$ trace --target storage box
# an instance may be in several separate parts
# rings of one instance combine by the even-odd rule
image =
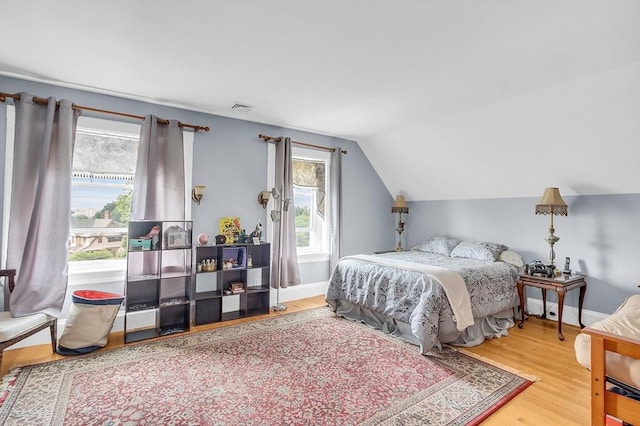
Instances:
[[[137,238],[139,239],[129,239],[129,250],[150,250],[151,248],[151,239]]]
[[[232,293],[237,294],[235,293],[240,293],[245,291],[243,282],[230,282],[229,287]]]
[[[232,258],[234,262],[232,268],[246,268],[246,247],[242,246],[234,246],[230,247],[224,247],[222,254],[222,261],[228,261]]]
[[[240,294],[235,294],[237,295],[225,296],[222,299],[222,313],[225,313],[237,311],[240,309]]]
[[[217,278],[216,274],[198,274],[196,282],[196,293],[200,293],[218,290],[217,285]]]
[[[260,269],[248,269],[247,272],[247,286],[248,288],[255,287],[261,287],[262,285],[262,268],[258,268]]]

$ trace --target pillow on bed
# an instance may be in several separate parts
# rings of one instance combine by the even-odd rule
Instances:
[[[517,253],[513,251],[509,250],[503,250],[500,254],[496,260],[501,261],[514,265],[518,268],[524,268],[524,263],[522,257]]]
[[[413,248],[412,250],[441,254],[449,257],[452,251],[461,241],[456,239],[443,236],[434,236],[421,245]]]
[[[501,252],[508,249],[508,247],[502,244],[489,242],[473,241],[462,241],[451,252],[451,257],[459,257],[490,261],[496,261]]]

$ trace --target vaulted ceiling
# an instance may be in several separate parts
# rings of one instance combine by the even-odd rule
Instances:
[[[545,186],[564,186],[563,194],[640,192],[640,8],[639,0],[510,1],[353,1],[66,1],[0,0],[0,74],[108,93],[237,118],[342,137],[357,141],[392,193],[403,193],[411,200],[538,196]],[[248,113],[232,109],[234,103],[254,106]]]

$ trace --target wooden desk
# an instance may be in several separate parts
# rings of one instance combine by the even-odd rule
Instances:
[[[517,283],[517,288],[520,302],[521,320],[518,326],[520,328],[524,327],[525,315],[525,296],[524,287],[529,286],[541,289],[542,293],[543,307],[543,314],[539,317],[546,320],[546,290],[552,290],[558,293],[558,336],[559,340],[563,341],[564,337],[562,333],[562,319],[565,293],[576,288],[580,289],[579,295],[578,320],[580,327],[584,328],[582,321],[582,312],[583,302],[586,291],[586,275],[575,274],[568,277],[550,278],[521,274]]]

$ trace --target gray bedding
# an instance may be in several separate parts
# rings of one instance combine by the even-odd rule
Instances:
[[[409,271],[351,258],[343,258],[336,266],[331,276],[325,299],[336,313],[350,319],[362,321],[421,346],[421,353],[427,353],[435,348],[440,348],[443,342],[470,346],[481,343],[486,337],[497,337],[506,334],[509,327],[513,326],[513,307],[517,306],[516,282],[518,277],[518,268],[502,261],[493,262],[464,258],[455,258],[438,254],[418,251],[406,251],[377,255],[383,258],[397,259],[445,268],[459,273],[466,283],[475,324],[463,330],[457,330],[454,316],[446,295],[440,284],[433,276],[415,271]]]

